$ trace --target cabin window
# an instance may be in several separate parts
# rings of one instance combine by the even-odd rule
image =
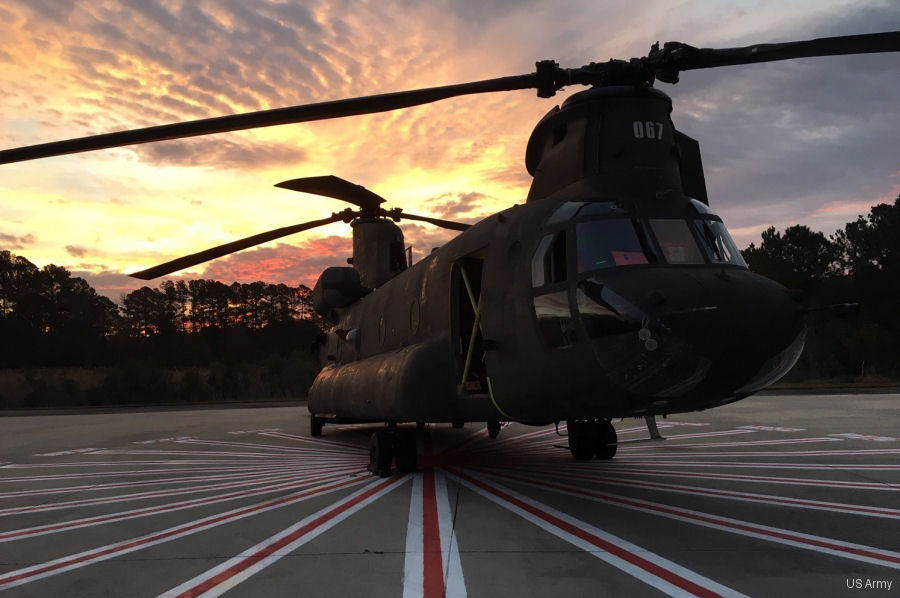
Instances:
[[[669,264],[682,265],[704,264],[703,255],[686,221],[671,219],[650,220],[650,225],[656,237],[665,259]]]
[[[695,228],[701,240],[701,245],[710,261],[717,264],[729,264],[743,267],[747,267],[746,263],[727,230],[722,222],[717,220],[699,219],[694,221]]]
[[[555,234],[545,236],[539,244],[532,261],[532,270],[533,286],[536,287],[565,281],[567,277],[567,261],[566,230],[560,230]]]
[[[615,218],[580,222],[576,224],[577,263],[579,272],[585,272],[617,266],[640,265],[656,262],[656,258],[636,221],[624,218]]]

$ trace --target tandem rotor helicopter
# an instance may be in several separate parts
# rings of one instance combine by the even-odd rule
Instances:
[[[394,457],[401,472],[416,469],[416,430],[399,424],[486,422],[491,437],[498,435],[501,420],[536,425],[567,421],[570,452],[576,460],[613,458],[618,444],[611,418],[652,416],[706,409],[740,400],[772,384],[793,366],[804,347],[806,310],[796,292],[749,271],[723,223],[709,206],[698,143],[674,128],[671,98],[653,87],[655,80],[675,84],[681,71],[807,57],[900,51],[900,31],[724,49],[700,49],[677,42],[654,45],[647,56],[564,69],[551,61],[537,62],[535,73],[441,87],[384,94],[158,126],[0,151],[0,163],[238,130],[374,113],[419,105],[461,95],[532,88],[545,99],[567,85],[590,85],[547,113],[534,128],[524,158],[533,182],[525,203],[496,213],[471,226],[382,207],[385,200],[367,189],[331,175],[279,182],[278,187],[335,198],[355,205],[319,220],[281,228],[180,258],[131,275],[151,279],[278,238],[342,220],[353,229],[353,254],[348,266],[326,268],[312,291],[314,307],[331,325],[319,350],[324,364],[308,395],[312,436],[321,435],[325,424],[344,422],[386,422],[371,438],[370,469],[381,476],[390,473]],[[414,265],[407,262],[403,235],[396,223],[403,219],[423,221],[461,233]]]

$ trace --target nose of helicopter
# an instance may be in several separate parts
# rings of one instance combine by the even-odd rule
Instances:
[[[681,404],[713,403],[750,394],[764,388],[785,374],[799,358],[805,336],[805,325],[799,303],[789,290],[771,280],[740,269],[711,269],[648,272],[648,280],[622,279],[623,285],[614,283],[598,288],[586,280],[579,287],[579,307],[600,367],[615,384],[636,395],[653,397]],[[617,313],[622,325],[614,334],[596,334],[597,323],[590,307],[599,301]]]

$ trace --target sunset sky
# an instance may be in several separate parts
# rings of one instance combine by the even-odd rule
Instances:
[[[653,41],[679,41],[702,47],[725,47],[900,29],[900,1],[766,0],[585,2],[475,1],[333,1],[1,0],[0,9],[0,149],[184,120],[532,72],[537,59],[555,59],[564,67],[646,54]],[[531,179],[524,168],[525,143],[539,117],[578,88],[571,88],[549,100],[526,91],[465,97],[395,112],[130,147],[0,166],[0,246],[39,265],[61,264],[113,298],[147,283],[123,275],[179,256],[270,229],[324,217],[347,206],[340,202],[275,188],[273,184],[296,177],[333,174],[363,185],[410,212],[470,222],[525,199]],[[743,248],[768,227],[801,223],[829,234],[874,204],[892,201],[900,192],[900,54],[811,59],[684,73],[678,85],[657,84],[673,98],[675,126],[700,141],[711,202]],[[343,264],[350,251],[350,228],[335,224],[202,265],[181,276],[312,285],[323,267]],[[402,227],[418,258],[453,236],[453,232],[408,223]]]

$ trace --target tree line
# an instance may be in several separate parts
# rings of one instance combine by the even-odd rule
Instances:
[[[317,370],[317,362],[310,350],[322,328],[312,308],[309,287],[259,283],[227,285],[214,280],[166,281],[155,288],[144,287],[123,295],[120,305],[97,293],[83,278],[73,276],[64,268],[52,264],[41,268],[8,251],[0,251],[0,370],[24,372],[16,381],[19,391],[0,388],[0,405],[22,405],[132,403],[303,396]],[[81,368],[68,374],[52,372],[48,368]]]
[[[781,232],[772,227],[763,233],[760,245],[752,244],[741,252],[752,270],[803,292],[805,306],[812,311],[808,317],[807,347],[800,361],[787,378],[795,380],[810,378],[840,378],[846,381],[883,377],[897,379],[900,375],[900,311],[897,306],[900,295],[900,195],[892,204],[879,204],[829,236],[802,225],[794,225]],[[858,308],[849,313],[824,307],[843,302],[858,302]]]

